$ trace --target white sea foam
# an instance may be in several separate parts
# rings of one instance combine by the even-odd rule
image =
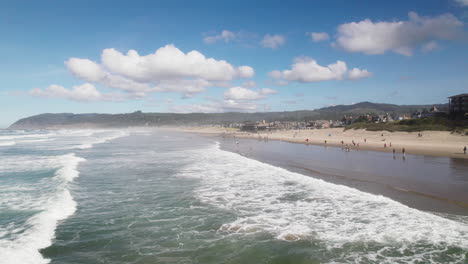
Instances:
[[[55,181],[43,185],[46,186],[52,186],[56,189],[52,192],[38,193],[40,194],[29,192],[32,187],[22,187],[25,194],[17,193],[18,196],[24,195],[17,200],[23,203],[33,203],[26,207],[40,211],[28,219],[25,224],[20,226],[8,225],[4,228],[0,226],[0,235],[9,239],[0,239],[0,263],[9,264],[13,263],[24,264],[38,264],[47,263],[50,261],[43,258],[38,250],[51,245],[56,227],[59,221],[65,219],[74,213],[76,209],[76,204],[68,189],[70,182],[79,175],[77,168],[78,164],[85,159],[77,157],[73,154],[64,155],[56,157],[54,164],[60,164],[53,178],[47,178],[42,181]],[[15,204],[14,200],[3,204],[2,207]],[[35,186],[37,188],[42,187],[40,182]],[[9,206],[10,209],[18,209],[13,206]],[[7,200],[4,196],[1,201]],[[29,193],[30,197],[26,197]],[[16,188],[22,188],[17,186]]]
[[[2,141],[4,142],[0,142],[0,146],[11,146],[16,144],[16,142],[14,141]]]
[[[51,136],[53,134],[47,133],[49,134],[35,134],[17,135],[2,135],[0,136],[0,140],[12,140],[26,138],[47,138]]]
[[[388,198],[363,192],[344,186],[329,183],[321,180],[295,173],[232,153],[220,150],[216,148],[191,153],[193,163],[183,169],[178,176],[199,178],[202,184],[195,192],[201,201],[235,213],[238,219],[222,225],[219,231],[223,233],[239,233],[268,232],[278,239],[290,241],[301,240],[316,240],[325,242],[329,248],[339,248],[347,243],[360,242],[374,242],[391,246],[397,244],[402,248],[425,242],[435,246],[430,249],[411,248],[415,253],[407,259],[417,260],[418,249],[423,251],[425,261],[432,261],[432,254],[443,252],[449,245],[468,249],[468,225],[466,221],[455,221],[436,215],[410,208]],[[391,261],[387,257],[385,262],[404,260],[396,258]],[[464,255],[459,253],[458,259],[463,261]],[[370,254],[367,258],[377,257]],[[380,254],[385,254],[384,249]]]
[[[128,132],[124,131],[115,131],[117,132],[112,132],[112,134],[111,135],[99,136],[94,137],[90,139],[88,139],[83,143],[80,145],[76,146],[76,148],[81,149],[88,149],[93,147],[94,145],[99,144],[105,143],[112,140],[122,137],[127,136],[128,134]]]
[[[45,138],[43,139],[34,139],[26,140],[22,140],[21,143],[31,143],[42,142],[54,140],[51,138]]]

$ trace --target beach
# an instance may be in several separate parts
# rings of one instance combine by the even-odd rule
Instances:
[[[468,173],[468,156],[455,150],[463,147],[468,137],[444,132],[422,132],[420,137],[417,133],[372,132],[360,130],[329,129],[280,131],[261,133],[249,133],[211,127],[197,128],[179,128],[175,130],[208,136],[220,141],[221,148],[257,160],[329,182],[347,186],[366,192],[385,196],[411,207],[426,211],[464,215],[468,215]],[[401,147],[406,149],[405,156],[401,151]],[[386,149],[382,144],[387,144]],[[345,149],[348,144],[349,150]],[[356,145],[352,144],[353,139]]]
[[[324,145],[338,147],[345,147],[347,144],[350,149],[356,149],[389,152],[401,153],[404,147],[406,154],[460,158],[468,159],[468,154],[463,154],[463,147],[468,145],[468,136],[444,131],[402,132],[375,131],[357,130],[345,130],[341,128],[315,129],[305,130],[258,131],[258,133],[246,132],[241,132],[237,130],[217,127],[180,127],[174,129],[181,131],[215,135],[220,135],[228,137],[262,139],[288,141],[286,142],[316,145]],[[421,136],[417,136],[420,132]]]
[[[186,133],[142,128],[127,130],[2,131],[0,141],[15,143],[0,145],[0,185],[3,191],[0,195],[0,207],[5,225],[0,226],[0,263],[49,264],[108,263],[122,264],[131,263],[355,263],[465,263],[468,246],[468,180],[466,159],[425,156],[407,154],[405,158],[398,154],[353,149],[348,152],[336,147],[297,144],[276,140],[224,137],[218,135]]]

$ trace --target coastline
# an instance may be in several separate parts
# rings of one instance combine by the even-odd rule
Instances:
[[[246,133],[233,132],[228,130],[220,133],[220,129],[198,129],[176,128],[178,132],[193,133],[220,141],[220,148],[250,158],[308,176],[320,179],[329,182],[346,186],[377,195],[385,196],[413,208],[436,213],[444,213],[468,216],[468,174],[468,159],[439,155],[440,153],[430,153],[434,155],[415,155],[414,151],[409,152],[404,157],[400,152],[393,156],[391,151],[376,151],[372,147],[359,149],[353,148],[348,152],[341,148],[341,144],[304,144],[300,142],[269,137],[269,139],[256,137]],[[427,153],[423,151],[418,153]]]
[[[396,132],[380,131],[350,130],[344,131],[344,128],[337,128],[302,130],[267,131],[255,133],[243,132],[236,130],[217,127],[176,127],[167,129],[201,134],[214,135],[218,135],[226,137],[259,139],[266,140],[276,140],[300,144],[326,146],[343,148],[347,145],[352,150],[366,150],[392,153],[394,148],[397,154],[401,154],[403,147],[407,154],[430,156],[468,159],[468,154],[463,154],[463,147],[468,145],[468,136],[456,134],[446,131],[425,131],[421,132],[422,136],[418,137],[418,132]]]

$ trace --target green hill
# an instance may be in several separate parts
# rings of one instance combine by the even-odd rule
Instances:
[[[189,113],[185,114],[175,113],[145,113],[138,111],[133,113],[117,114],[83,114],[61,113],[54,114],[50,113],[37,115],[21,119],[17,121],[8,128],[13,129],[30,129],[65,128],[104,128],[125,127],[148,126],[167,126],[190,125],[209,125],[235,123],[250,121],[308,121],[324,119],[327,120],[336,120],[340,119],[345,115],[380,114],[388,113],[403,114],[409,114],[417,110],[428,109],[433,105],[404,105],[382,104],[365,102],[349,105],[339,105],[313,110],[308,110],[277,112],[267,112],[245,113],[236,112],[218,113]],[[447,105],[435,105],[442,111],[447,110]]]

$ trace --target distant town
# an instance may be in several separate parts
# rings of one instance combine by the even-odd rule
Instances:
[[[278,121],[268,122],[264,120],[255,122],[233,123],[224,126],[226,127],[239,129],[243,131],[283,130],[288,130],[295,129],[299,130],[306,129],[317,129],[336,128],[348,126],[357,123],[385,123],[404,120],[417,119],[439,118],[444,119],[459,120],[468,119],[468,94],[461,94],[449,97],[449,104],[448,111],[441,111],[435,106],[433,106],[429,109],[423,109],[415,111],[411,113],[400,115],[396,113],[375,114],[357,115],[359,116],[345,115],[339,120],[322,120],[300,121]]]

